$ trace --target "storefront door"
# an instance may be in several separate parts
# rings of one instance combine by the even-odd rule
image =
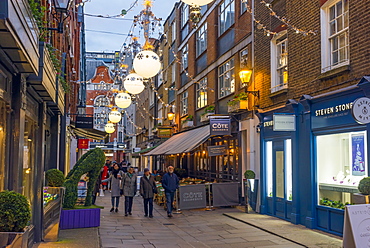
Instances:
[[[291,210],[292,190],[291,147],[291,139],[286,139],[284,140],[279,140],[269,141],[266,143],[267,147],[266,151],[267,171],[267,189],[268,213],[277,217],[285,219],[290,219]]]

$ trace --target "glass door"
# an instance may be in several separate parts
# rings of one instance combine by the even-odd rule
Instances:
[[[291,206],[292,194],[292,164],[291,139],[286,139],[284,140],[278,140],[270,141],[266,142],[266,173],[267,178],[266,182],[267,196],[267,210],[269,214],[285,219],[290,219]]]

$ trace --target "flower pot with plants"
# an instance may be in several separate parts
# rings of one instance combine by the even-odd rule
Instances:
[[[256,211],[256,207],[258,192],[258,179],[255,179],[255,172],[251,170],[246,170],[244,173],[245,190],[246,206],[246,212],[255,211]]]
[[[30,226],[29,223],[31,219],[31,211],[29,203],[27,199],[24,195],[11,191],[2,191],[0,194],[0,247],[15,248],[28,248],[28,235],[33,226]]]
[[[201,122],[205,122],[209,121],[209,115],[214,115],[215,113],[215,106],[213,105],[211,105],[207,107],[204,110],[205,112],[201,114],[201,118],[200,120]]]
[[[182,128],[184,128],[193,127],[194,125],[193,121],[193,117],[192,115],[188,115],[182,122]]]
[[[105,160],[105,154],[100,148],[96,148],[89,151],[82,156],[81,157],[67,176],[63,185],[66,189],[65,197],[60,221],[60,229],[64,229],[83,228],[100,226],[100,214],[101,208],[92,204],[93,192],[102,167],[104,166]],[[77,206],[76,203],[78,199],[78,184],[81,178],[85,173],[88,179],[86,196],[84,206]]]
[[[369,204],[370,202],[370,197],[369,199],[370,191],[370,177],[365,177],[359,182],[358,189],[361,192],[359,193],[354,193],[353,196],[353,203],[356,204]]]
[[[227,103],[228,105],[228,112],[238,112],[242,110],[247,110],[248,108],[248,94],[244,92],[238,93],[240,94],[235,95],[233,99]]]

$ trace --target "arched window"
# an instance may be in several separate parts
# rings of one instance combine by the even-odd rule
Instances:
[[[110,105],[110,101],[109,101],[108,97],[107,97],[103,95],[99,95],[101,96],[97,96],[94,101],[94,107],[101,107],[108,106]]]

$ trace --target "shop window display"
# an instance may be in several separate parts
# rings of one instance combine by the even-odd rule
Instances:
[[[318,204],[327,206],[344,209],[344,204],[352,204],[352,194],[358,192],[357,186],[360,180],[368,175],[367,164],[367,155],[365,151],[367,151],[366,131],[362,131],[360,132],[352,132],[317,136],[316,141],[317,166],[318,192]]]
[[[5,162],[6,154],[5,156],[6,146],[6,116],[7,114],[5,104],[3,101],[0,101],[0,191],[4,190],[4,182],[5,166]]]

